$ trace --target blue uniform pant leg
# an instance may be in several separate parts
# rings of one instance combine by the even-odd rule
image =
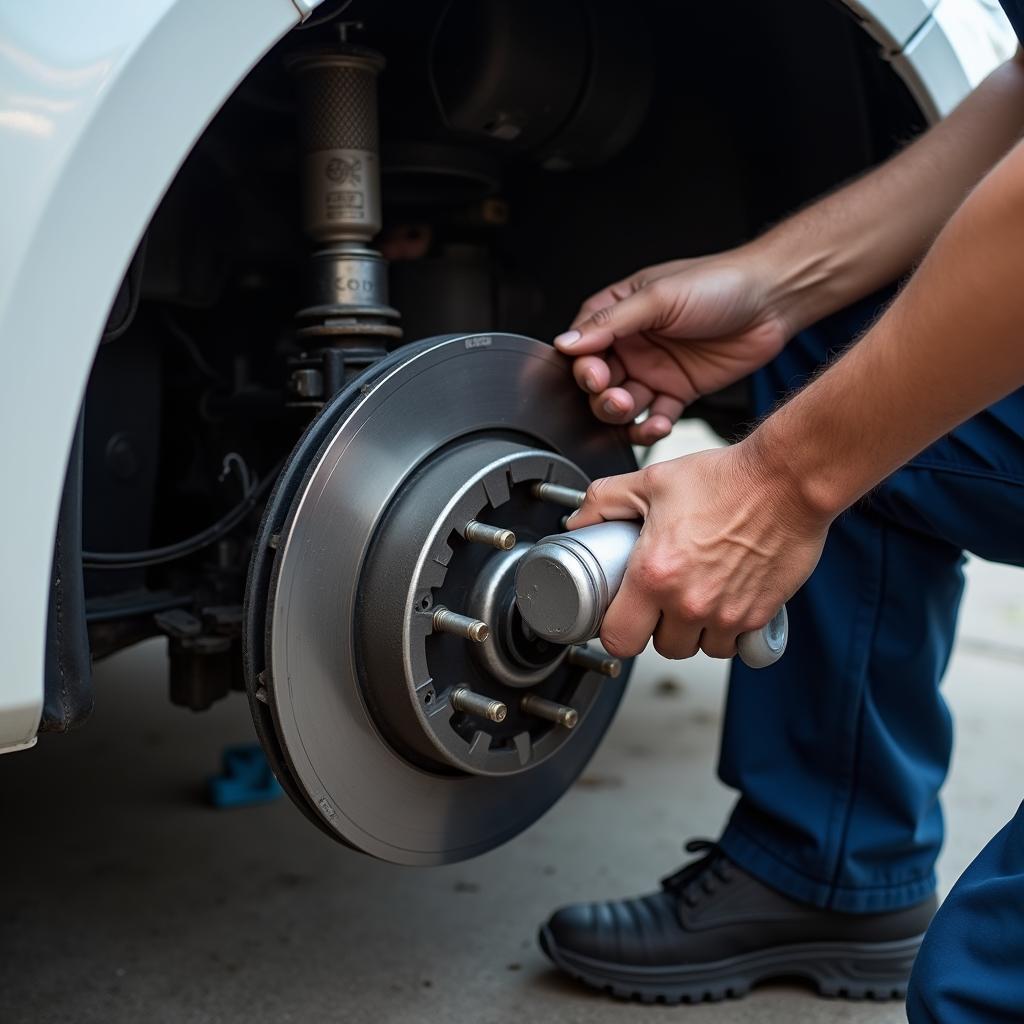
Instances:
[[[952,740],[951,720],[939,687],[950,654],[962,588],[962,552],[966,549],[999,561],[1024,562],[1024,395],[1017,393],[957,429],[898,472],[832,526],[819,566],[790,604],[790,647],[779,664],[756,672],[733,663],[718,774],[741,794],[720,843],[733,860],[774,888],[811,904],[851,912],[871,912],[908,906],[926,897],[935,888],[934,863],[944,835],[939,790],[947,772]],[[803,332],[754,382],[759,412],[765,411],[853,338],[882,302],[879,296]]]
[[[907,1014],[910,1024],[1018,1024],[1024,1017],[1024,824],[1024,809],[1018,809],[1016,815],[987,845],[959,879],[938,911],[926,935],[912,971],[907,1000]]]

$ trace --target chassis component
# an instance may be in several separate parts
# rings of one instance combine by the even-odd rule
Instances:
[[[463,859],[496,846],[532,823],[560,796],[590,758],[617,707],[625,679],[609,680],[604,659],[568,658],[562,649],[538,642],[522,626],[513,602],[514,565],[529,543],[556,528],[563,509],[533,497],[539,481],[580,488],[592,476],[631,470],[636,465],[625,438],[583,414],[583,400],[563,360],[547,345],[511,334],[435,338],[401,349],[357,378],[324,409],[297,448],[268,505],[250,572],[245,617],[246,680],[256,725],[281,782],[305,813],[334,838],[382,858],[405,864],[434,864]],[[438,605],[489,620],[490,637],[481,644],[435,626]],[[507,550],[465,538],[465,524],[480,521],[514,531],[519,544]],[[465,693],[505,705],[506,713],[491,716]]]

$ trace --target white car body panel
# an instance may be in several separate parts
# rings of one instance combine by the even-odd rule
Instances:
[[[6,498],[0,505],[0,536],[4,536],[4,585],[0,590],[0,751],[30,744],[37,730],[42,706],[47,602],[57,513],[71,438],[97,342],[120,281],[151,214],[191,146],[234,87],[264,52],[298,21],[304,8],[285,0],[106,0],[101,4],[69,0],[3,5],[0,12],[0,335],[5,370],[0,385],[0,474]]]
[[[895,53],[902,49],[910,39],[922,26],[930,16],[939,0],[846,0],[847,4],[864,23],[866,28],[888,52]]]
[[[33,743],[42,710],[47,604],[56,521],[71,438],[97,342],[120,281],[145,226],[192,144],[243,76],[284,33],[316,6],[319,0],[149,0],[48,0],[0,7],[0,341],[4,370],[0,383],[0,474],[7,500],[0,504],[0,536],[5,538],[4,585],[0,591],[0,751],[25,748]],[[940,118],[1013,49],[1012,31],[990,0],[847,0],[904,79],[929,119]]]

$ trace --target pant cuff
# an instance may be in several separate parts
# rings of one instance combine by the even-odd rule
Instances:
[[[730,822],[717,844],[734,863],[766,885],[796,900],[821,908],[850,913],[873,913],[898,910],[919,903],[930,895],[937,886],[934,872],[927,877],[891,886],[865,887],[845,887],[819,881],[792,867],[782,857],[734,822]]]

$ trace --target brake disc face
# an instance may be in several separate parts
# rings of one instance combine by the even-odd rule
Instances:
[[[580,659],[531,635],[517,615],[512,587],[516,562],[533,541],[558,530],[566,510],[535,498],[533,488],[542,481],[582,489],[591,478],[636,468],[624,436],[595,422],[564,361],[550,346],[518,336],[495,334],[432,339],[403,349],[371,369],[324,410],[297,448],[268,505],[246,592],[246,675],[258,730],[282,783],[306,814],[335,838],[382,859],[405,864],[442,864],[482,853],[524,830],[556,800],[585,766],[615,713],[628,670],[615,680],[581,665]],[[442,608],[487,624],[490,634],[482,643],[448,630]],[[493,546],[465,536],[470,521],[513,531],[516,545]],[[537,697],[573,710],[576,723],[571,729],[534,713]],[[465,693],[504,713],[492,717],[464,704]]]

